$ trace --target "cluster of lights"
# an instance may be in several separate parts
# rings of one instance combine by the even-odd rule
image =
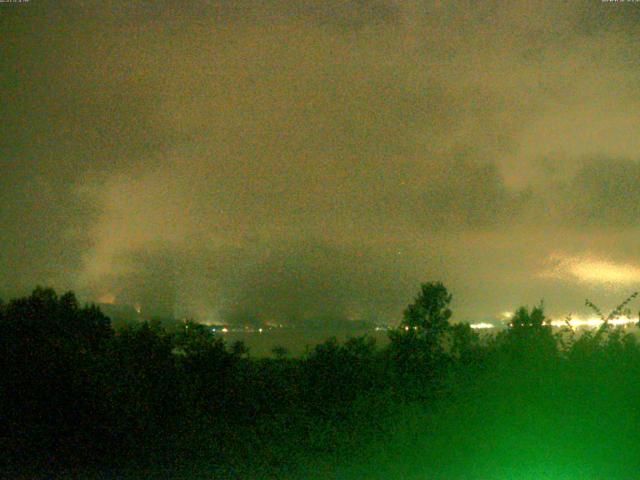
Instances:
[[[553,320],[550,322],[553,327],[563,327],[568,325],[574,328],[586,327],[595,328],[600,326],[605,322],[600,318],[596,317],[584,318],[586,319],[577,318],[573,318],[566,320]],[[626,326],[635,324],[637,321],[624,316],[613,319],[609,319],[608,323],[613,326]]]
[[[210,327],[211,331],[215,333],[218,332],[224,333],[228,333],[230,331],[229,328],[225,327],[219,328],[221,327],[213,326],[215,327]],[[250,333],[254,333],[257,331],[258,333],[262,333],[264,332],[264,328],[258,328],[257,330],[251,329],[246,329],[246,328],[242,330],[232,330],[235,331],[246,332]]]
[[[569,326],[573,328],[596,328],[601,326],[605,322],[601,318],[595,317],[588,318],[582,318],[560,319],[552,320],[549,324],[553,327],[559,328]],[[623,326],[623,327],[635,325],[639,321],[624,316],[608,320],[608,324],[614,326]],[[496,328],[496,326],[492,324],[484,322],[470,324],[470,327],[475,330],[490,329]]]
[[[551,320],[548,324],[553,327],[560,328],[568,326],[572,328],[596,328],[602,325],[605,321],[598,317],[581,318],[576,316],[576,318]],[[625,316],[622,316],[617,318],[608,320],[608,324],[614,326],[632,326],[640,322]],[[495,324],[484,322],[469,324],[470,328],[477,330],[484,330],[497,328]],[[226,327],[215,326],[210,328],[212,332],[228,333],[230,329]],[[245,328],[243,331],[248,332],[253,332],[264,333],[264,328],[252,329]],[[411,327],[407,325],[401,328],[405,331],[414,330],[419,330],[418,326]],[[377,331],[388,330],[388,327],[382,327],[378,326],[374,328]],[[505,317],[507,312],[503,312]]]

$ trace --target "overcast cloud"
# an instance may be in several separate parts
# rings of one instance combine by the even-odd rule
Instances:
[[[640,287],[640,128],[639,51],[640,3],[567,2],[259,1],[60,2],[32,0],[25,4],[0,4],[2,127],[0,131],[0,294],[6,298],[41,284],[78,291],[86,301],[110,296],[120,303],[140,304],[145,311],[165,315],[192,315],[207,321],[260,321],[299,322],[342,319],[397,320],[423,280],[442,280],[454,294],[454,312],[459,320],[498,318],[501,312],[544,299],[552,316],[582,311],[585,296],[607,309]]]

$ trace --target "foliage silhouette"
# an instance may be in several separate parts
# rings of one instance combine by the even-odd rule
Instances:
[[[435,386],[436,380],[441,377],[441,369],[446,368],[447,358],[445,351],[445,337],[450,328],[449,320],[452,314],[449,305],[453,297],[441,282],[430,282],[422,284],[419,293],[411,304],[405,309],[402,321],[398,329],[389,331],[390,347],[390,355],[403,385],[402,390],[411,397],[420,397],[430,394],[430,388]]]
[[[502,349],[517,362],[524,366],[535,366],[547,362],[556,361],[558,354],[557,340],[553,334],[551,326],[545,316],[542,302],[530,310],[523,306],[518,308],[514,314],[507,330],[498,335],[497,340]]]
[[[312,478],[315,471],[348,478],[404,477],[409,478],[486,478],[511,459],[521,463],[543,455],[528,445],[541,445],[545,460],[566,458],[576,441],[594,441],[583,458],[601,478],[631,478],[620,473],[634,453],[640,458],[640,436],[633,427],[638,416],[634,399],[640,398],[640,346],[630,328],[609,325],[594,332],[566,328],[554,334],[541,305],[517,309],[507,330],[483,338],[466,323],[452,323],[451,296],[442,283],[424,283],[412,304],[407,307],[399,328],[389,332],[389,344],[380,348],[370,336],[353,337],[341,342],[333,337],[309,350],[304,357],[289,357],[279,348],[272,357],[252,357],[243,343],[228,344],[206,326],[190,321],[168,328],[158,322],[132,324],[113,330],[107,317],[96,306],[80,306],[72,292],[59,296],[52,289],[36,288],[30,296],[0,304],[0,447],[3,451],[1,471],[4,477],[68,477],[69,469],[88,471],[88,476],[184,478],[194,476],[222,478]],[[625,455],[598,456],[601,442],[624,442]],[[485,443],[502,452],[502,457],[478,457]],[[634,294],[603,319],[626,314]],[[411,461],[421,468],[411,473]]]

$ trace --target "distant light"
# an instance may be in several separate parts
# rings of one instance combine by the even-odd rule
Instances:
[[[409,331],[410,327],[408,326],[406,326],[404,327],[405,331]]]
[[[228,331],[229,330],[225,327],[223,327],[221,331],[224,333],[227,333]]]
[[[577,317],[575,318],[571,318],[568,322],[571,327],[576,328],[584,327],[589,328],[595,328],[601,326],[604,322],[601,318],[597,317],[581,318]],[[609,324],[615,326],[625,326],[637,323],[637,320],[631,319],[625,316],[622,316],[608,321]],[[551,325],[555,327],[562,327],[567,326],[567,320],[556,319],[551,321]]]
[[[261,329],[260,327],[258,331],[260,332],[258,333],[260,333],[264,332],[263,331],[262,327]]]
[[[495,328],[495,326],[491,324],[483,322],[478,323],[470,324],[470,327],[473,329],[490,329]]]

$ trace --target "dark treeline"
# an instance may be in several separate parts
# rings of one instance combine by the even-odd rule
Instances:
[[[355,337],[341,343],[331,338],[300,358],[289,358],[285,349],[276,349],[272,358],[252,358],[242,343],[228,345],[205,326],[191,322],[170,330],[152,322],[112,329],[110,321],[96,306],[80,306],[72,292],[59,296],[53,290],[38,288],[28,297],[0,304],[0,446],[3,475],[15,478],[59,477],[64,478],[437,478],[449,479],[530,478],[635,478],[640,466],[640,348],[631,329],[612,328],[607,321],[599,329],[578,334],[568,328],[552,331],[541,306],[516,310],[509,328],[490,336],[481,336],[467,324],[451,323],[450,295],[441,283],[426,283],[406,310],[399,328],[389,332],[390,344],[380,349],[370,337]],[[604,320],[623,314],[628,302],[624,303]]]

